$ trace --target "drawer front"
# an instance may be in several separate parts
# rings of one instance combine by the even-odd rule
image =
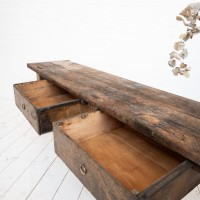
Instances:
[[[22,95],[20,91],[14,86],[15,103],[16,105],[26,118],[36,131],[37,132],[39,133],[40,131],[39,126],[39,122],[38,118],[37,111],[34,106],[30,103],[28,99]]]
[[[55,150],[56,154],[60,157],[69,168],[79,179],[90,192],[99,200],[131,200],[138,199],[125,189],[125,188],[97,163],[85,152],[68,137],[64,133],[59,131],[59,124],[55,123],[53,133],[54,131],[54,136]]]
[[[36,81],[25,83],[15,84],[14,87],[15,101],[17,106],[27,119],[36,131],[37,133],[42,134],[47,132],[52,131],[52,123],[58,120],[73,116],[79,114],[83,112],[87,112],[93,109],[90,105],[86,105],[80,102],[82,101],[72,96],[64,90],[46,80],[39,80],[41,81]]]

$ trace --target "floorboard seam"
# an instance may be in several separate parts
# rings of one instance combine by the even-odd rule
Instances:
[[[83,190],[84,186],[83,185],[79,195],[77,200],[79,200]]]
[[[23,171],[16,179],[10,186],[2,196],[5,196],[7,192],[8,194],[9,191],[18,180],[25,172],[32,164],[40,155],[47,147],[53,140],[53,139],[41,150],[43,151],[39,151],[41,152],[34,158],[35,159],[31,161],[31,162]]]
[[[33,139],[33,141],[26,146],[16,157],[20,156],[32,143],[40,136],[36,136],[36,137],[37,138]],[[10,165],[17,159],[15,159],[11,162],[5,167],[0,171],[0,174]]]
[[[1,136],[0,135],[0,139],[1,139],[8,135],[19,126],[26,121],[24,120],[20,122],[19,123],[9,130],[4,134]]]
[[[26,131],[22,133],[22,135],[17,138],[10,144],[6,147],[5,146],[5,150],[4,148],[0,153],[0,155],[4,152],[12,145],[15,143],[24,136],[24,134],[28,132],[28,131],[32,129],[31,128],[30,126],[27,130],[26,128]]]
[[[49,166],[44,173],[40,178],[36,184],[30,192],[26,198],[26,200],[29,198],[37,186],[43,178],[50,168],[55,161],[57,157],[55,155],[55,157]]]
[[[68,170],[61,182],[56,191],[52,198],[52,200],[54,199],[56,195],[64,181],[68,174],[69,170],[68,168]]]

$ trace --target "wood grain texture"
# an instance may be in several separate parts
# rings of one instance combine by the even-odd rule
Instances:
[[[150,185],[165,174],[167,173],[167,170],[162,167],[154,161],[150,159],[145,155],[143,154],[137,149],[129,145],[125,142],[123,142],[109,132],[97,136],[81,143],[80,144],[81,147],[95,160],[126,187],[129,191],[133,190],[139,192],[143,191],[146,187]]]
[[[136,131],[132,130],[128,130],[127,128],[122,127],[111,131],[112,134],[123,142],[125,142],[133,148],[137,149],[140,153],[144,155],[158,164],[168,171],[169,171],[175,167],[179,164],[180,164],[180,160],[177,157],[173,156],[172,155],[156,145],[151,142],[153,141],[146,140],[146,138],[145,137],[141,137]]]
[[[84,114],[82,114],[76,117],[75,116],[71,118],[67,119],[62,122],[61,123],[63,128],[65,132],[69,134],[71,138],[77,142],[82,142],[94,137],[95,137],[101,134],[112,130],[118,128],[123,125],[119,121],[99,111],[88,113]]]
[[[200,103],[146,86],[115,76],[68,61],[60,61],[56,62],[34,63],[27,65],[30,68],[46,79],[56,84],[66,90],[70,93],[82,99],[99,108],[120,121],[131,126],[131,127],[160,144],[189,159],[200,165]]]

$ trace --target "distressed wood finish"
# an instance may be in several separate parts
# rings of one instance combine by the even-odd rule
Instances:
[[[129,131],[122,123],[100,111],[96,111],[88,114],[84,114],[54,123],[54,134],[55,150],[57,154],[75,174],[97,199],[115,200],[117,199],[130,200],[128,199],[149,200],[178,200],[185,196],[190,191],[200,182],[200,167],[189,161],[184,161],[180,160],[139,135],[135,130]],[[82,174],[80,168],[83,164],[86,169],[85,174]]]
[[[55,62],[36,63],[28,64],[28,67],[35,71],[41,76],[63,88],[73,95],[74,95],[99,108],[120,121],[124,123],[158,143],[191,160],[200,165],[200,103],[198,102],[181,97],[149,87],[115,76],[68,61],[61,61]]]
[[[32,125],[37,132],[37,133],[42,134],[47,132],[52,131],[52,123],[58,120],[63,119],[67,117],[73,116],[94,109],[89,105],[84,105],[80,103],[81,100],[76,98],[69,94],[64,90],[46,80],[36,81],[32,82],[16,84],[14,86],[15,100],[16,104],[20,110]]]
[[[183,198],[186,194],[190,192],[192,188],[196,187],[200,182],[200,167],[193,163],[187,160],[182,163],[178,168],[176,168],[170,173],[153,184],[146,190],[138,195],[139,200],[148,200],[146,199],[155,200],[159,200],[164,198],[162,197],[167,197],[167,199],[174,200],[178,200]]]

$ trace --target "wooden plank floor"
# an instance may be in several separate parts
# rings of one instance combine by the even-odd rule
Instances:
[[[67,167],[56,155],[54,152],[53,141],[53,137],[52,133],[45,134],[41,136],[38,136],[32,127],[15,106],[13,101],[0,99],[0,199],[9,200],[17,199],[18,200],[28,199],[35,200],[46,200],[50,199],[61,200],[96,200]],[[200,186],[198,186],[183,199],[185,200],[200,200]]]
[[[13,100],[0,100],[0,199],[12,200],[14,199],[18,200],[29,199],[46,200],[50,199],[67,200],[95,200],[95,199],[67,167],[54,153],[53,138],[52,132],[41,136],[38,136],[32,127],[15,106]]]

